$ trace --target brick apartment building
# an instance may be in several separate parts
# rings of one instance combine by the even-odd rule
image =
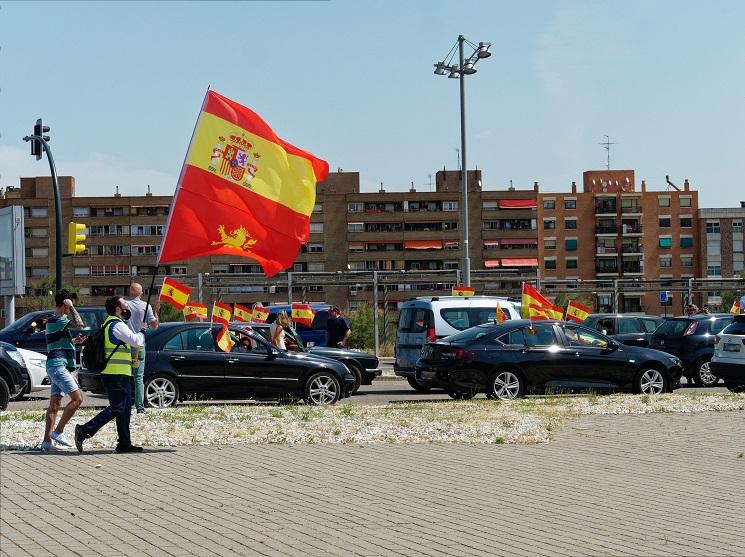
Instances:
[[[699,253],[701,246],[698,213],[698,196],[686,180],[682,190],[674,187],[665,191],[649,191],[645,182],[637,189],[633,170],[584,171],[582,192],[573,182],[570,193],[539,193],[538,216],[540,273],[543,280],[608,280],[597,288],[595,310],[611,312],[613,305],[613,280],[618,279],[677,279],[701,276]],[[659,301],[659,292],[640,292],[621,294],[617,311],[661,314],[663,309]]]
[[[743,223],[745,219],[745,201],[741,201],[739,208],[701,208],[698,215],[702,241],[700,245],[699,258],[701,262],[702,276],[713,279],[738,277],[744,268],[743,237]],[[720,291],[713,290],[707,293],[705,302],[713,305],[721,303]]]

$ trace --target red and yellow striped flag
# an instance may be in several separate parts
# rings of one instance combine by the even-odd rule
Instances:
[[[296,323],[302,324],[308,327],[311,327],[315,313],[315,312],[309,304],[295,303],[293,302],[291,306],[292,321]]]
[[[740,314],[740,304],[739,300],[735,300],[729,312],[730,313],[735,315]]]
[[[186,319],[206,319],[208,315],[208,309],[206,305],[199,304],[195,303],[189,303],[184,307],[183,312]]]
[[[475,288],[466,286],[456,286],[458,285],[452,287],[452,296],[469,297],[475,295]]]
[[[253,312],[252,310],[241,305],[236,303],[234,306],[234,320],[242,322],[250,322],[253,316]]]
[[[224,352],[230,352],[235,344],[230,335],[227,325],[224,324],[222,328],[218,334],[216,338],[216,343],[220,349]]]
[[[178,310],[183,310],[188,301],[192,289],[169,277],[165,277],[163,283],[160,294],[159,299],[168,303]]]
[[[230,323],[231,318],[232,314],[232,309],[230,305],[225,304],[218,301],[215,301],[213,305],[212,314],[212,322],[217,323],[222,323],[226,325]]]
[[[527,319],[534,320],[548,320],[552,319],[547,310],[546,306],[539,306],[532,303],[528,308],[528,314]]]
[[[570,320],[579,323],[583,323],[588,316],[591,314],[591,309],[578,302],[574,300],[569,300],[566,311],[566,321]]]
[[[272,276],[292,265],[302,244],[308,241],[310,215],[314,206],[316,182],[324,181],[328,174],[328,163],[282,140],[255,112],[213,91],[207,91],[179,180],[157,264],[219,254],[248,257],[258,261],[268,276]]]
[[[536,306],[536,308],[553,307],[553,305],[531,285],[524,281],[522,292],[522,308],[521,312],[524,319],[530,319],[530,313],[532,306]]]
[[[253,308],[253,313],[252,322],[262,323],[266,322],[268,318],[270,313],[269,309],[264,307],[260,304],[256,304]]]
[[[505,322],[507,320],[507,316],[504,311],[501,307],[499,303],[497,303],[496,310],[496,321],[499,323]]]

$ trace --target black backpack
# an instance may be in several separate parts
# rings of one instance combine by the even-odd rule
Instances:
[[[83,368],[90,372],[99,373],[105,369],[109,361],[119,347],[124,345],[123,343],[117,344],[114,351],[107,357],[105,354],[105,328],[113,325],[117,320],[112,320],[107,324],[102,326],[96,331],[89,336],[84,343],[81,354],[81,363]]]

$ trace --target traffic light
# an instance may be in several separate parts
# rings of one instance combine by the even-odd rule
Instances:
[[[85,224],[70,222],[68,225],[68,254],[73,255],[83,252],[87,249],[85,242],[87,236],[84,232],[86,228]]]
[[[50,141],[50,136],[44,135],[50,131],[50,126],[44,126],[40,117],[36,123],[34,127],[34,135],[42,137],[46,142]],[[42,158],[43,151],[43,147],[41,141],[32,139],[31,142],[31,155],[35,155],[38,161]]]

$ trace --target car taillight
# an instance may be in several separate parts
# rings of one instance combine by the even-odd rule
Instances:
[[[430,326],[427,331],[427,338],[428,342],[434,342],[436,341],[436,337],[435,330],[434,326]]]
[[[697,328],[697,322],[692,322],[685,331],[683,335],[684,336],[689,336],[694,334]]]
[[[715,337],[715,341],[714,343],[715,345],[719,343],[721,339],[717,334]]]
[[[466,350],[462,348],[456,348],[445,351],[441,354],[442,358],[447,359],[460,360],[464,360],[469,362],[474,360],[475,356],[473,352]]]

